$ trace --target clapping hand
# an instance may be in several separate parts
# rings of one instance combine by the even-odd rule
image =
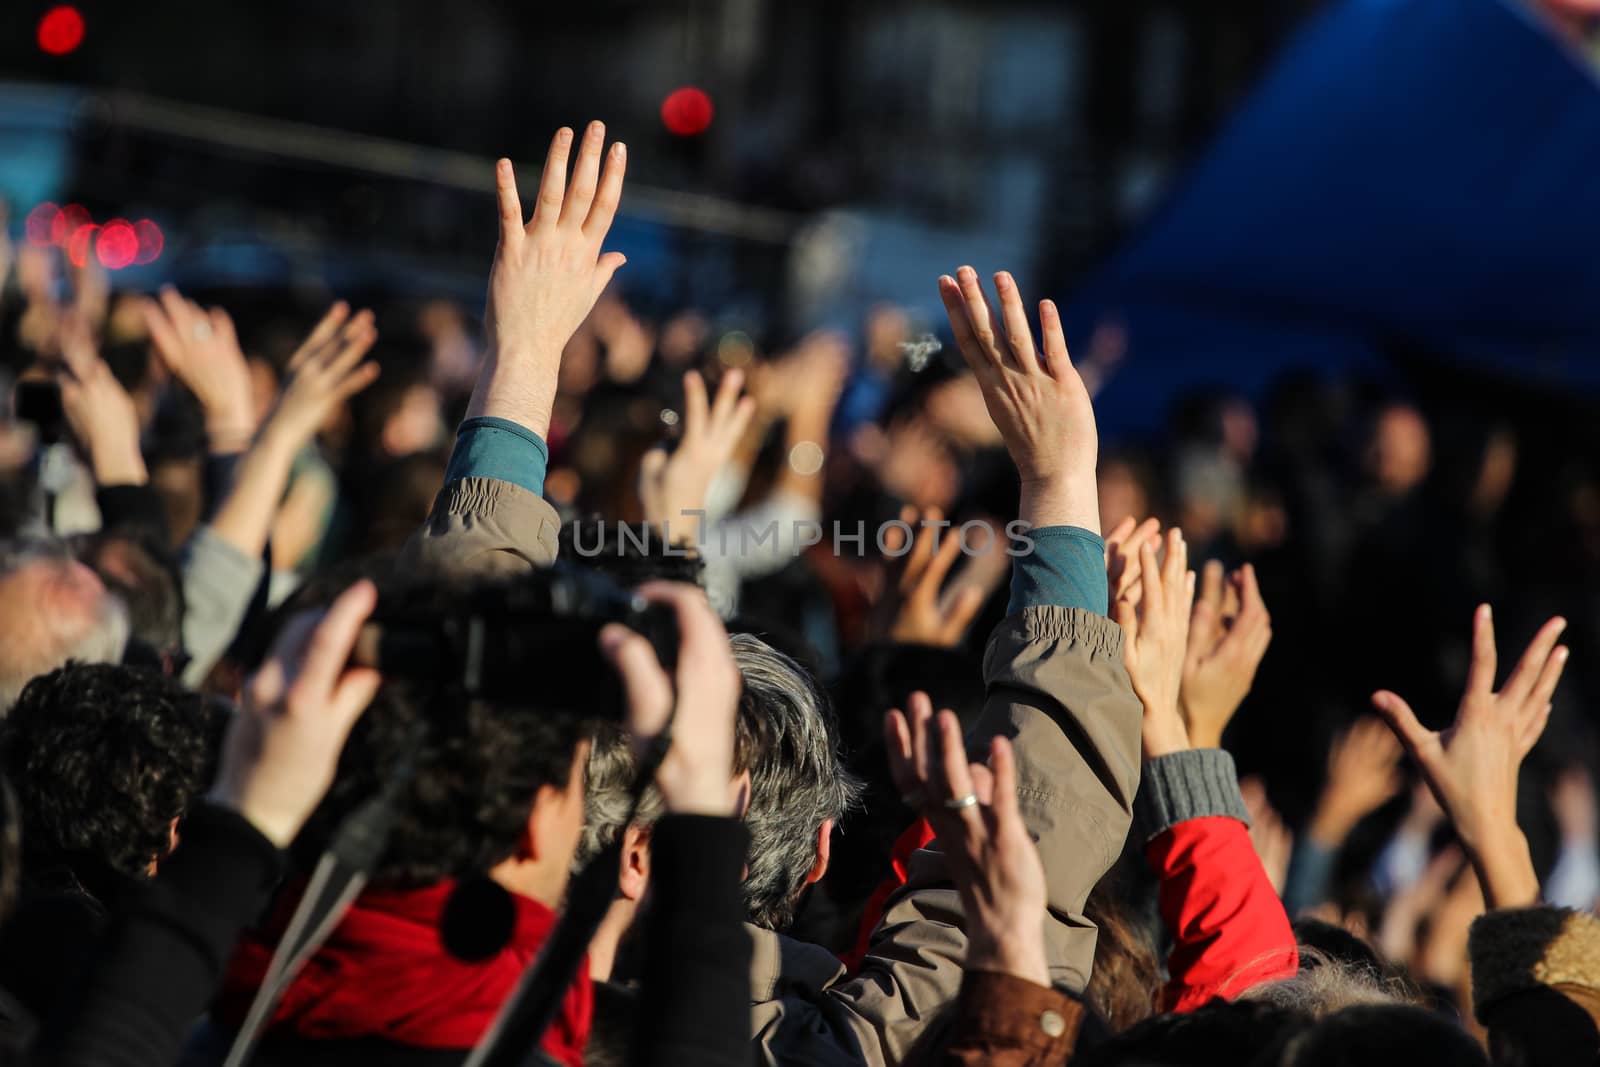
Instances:
[[[1139,575],[1137,599],[1127,589],[1111,606],[1111,617],[1125,630],[1124,661],[1134,689],[1144,707],[1143,752],[1146,760],[1190,748],[1190,742],[1179,711],[1179,693],[1191,603],[1194,593],[1194,575],[1187,570],[1187,547],[1180,530],[1174,526],[1165,537],[1165,558],[1158,563],[1151,539],[1144,539],[1138,547]]]
[[[1223,731],[1249,691],[1272,636],[1270,616],[1263,601],[1252,565],[1246,564],[1224,580],[1222,564],[1212,560],[1205,565],[1192,612],[1184,661],[1180,706],[1194,747],[1220,748]]]

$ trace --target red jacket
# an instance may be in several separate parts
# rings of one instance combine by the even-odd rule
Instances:
[[[1244,824],[1229,816],[1210,816],[1181,821],[1149,841],[1145,856],[1159,882],[1159,905],[1163,921],[1175,942],[1168,959],[1169,980],[1163,991],[1162,1006],[1167,1011],[1191,1011],[1216,996],[1231,997],[1259,983],[1292,976],[1298,971],[1298,952],[1289,919],[1256,854]],[[851,972],[858,968],[888,899],[905,880],[908,856],[935,838],[926,820],[919,820],[896,841],[891,858],[891,875],[876,889],[866,909],[856,946],[843,960]]]
[[[1260,983],[1290,976],[1298,972],[1298,952],[1289,919],[1263,868],[1243,823],[1229,816],[1210,816],[1180,821],[1151,840],[1146,847],[1146,859],[1159,881],[1159,909],[1175,944],[1168,958],[1169,980],[1163,992],[1163,1008],[1173,1011],[1190,1011],[1217,996],[1228,998]]]

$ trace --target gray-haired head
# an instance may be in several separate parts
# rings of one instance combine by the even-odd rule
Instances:
[[[788,927],[818,856],[820,830],[860,805],[863,785],[845,766],[830,705],[824,692],[801,665],[754,636],[734,633],[729,640],[743,679],[735,748],[735,774],[749,772],[751,785],[745,820],[751,841],[744,890],[748,920],[757,925],[778,930]],[[600,730],[589,756],[585,828],[576,861],[583,864],[621,834],[628,822],[629,788],[635,768],[625,738],[614,727]],[[635,825],[651,825],[662,813],[660,798],[652,788],[641,802]]]
[[[29,680],[70,662],[120,663],[129,637],[129,619],[125,605],[85,566],[76,560],[64,544],[53,539],[32,537],[0,542],[0,715],[10,708]]]

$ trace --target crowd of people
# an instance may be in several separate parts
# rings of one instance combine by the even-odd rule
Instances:
[[[1181,405],[1165,440],[1102,446],[1092,401],[1130,355],[1115,324],[1073,356],[1054,302],[1026,303],[1011,273],[930,276],[949,320],[947,360],[906,310],[877,307],[859,332],[755,340],[696,311],[630,305],[623,256],[602,250],[623,192],[626,150],[598,124],[556,133],[531,203],[506,160],[495,169],[499,230],[481,333],[450,302],[328,307],[302,335],[289,296],[221,292],[210,308],[175,290],[125,292],[46,245],[5,246],[4,351],[15,415],[0,427],[4,522],[0,574],[0,1061],[27,1064],[1103,1065],[1584,1064],[1600,1056],[1600,839],[1580,667],[1599,548],[1592,472],[1577,468],[1536,522],[1553,535],[1540,562],[1526,562],[1507,501],[1526,501],[1515,426],[1491,421],[1454,440],[1407,398],[1302,378],[1284,382],[1266,412],[1225,391]],[[1563,588],[1524,579],[1553,558],[1578,578]]]

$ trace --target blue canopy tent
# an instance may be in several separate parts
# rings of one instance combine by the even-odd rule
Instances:
[[[1117,316],[1127,324],[1131,357],[1098,405],[1117,426],[1146,427],[1163,414],[1161,400],[1186,387],[1223,382],[1254,390],[1288,367],[1365,364],[1397,344],[1500,373],[1567,386],[1600,386],[1600,83],[1585,62],[1511,0],[1349,0],[1316,19],[1291,46],[1170,200],[1072,303],[1068,321],[1080,343],[1101,317]]]

